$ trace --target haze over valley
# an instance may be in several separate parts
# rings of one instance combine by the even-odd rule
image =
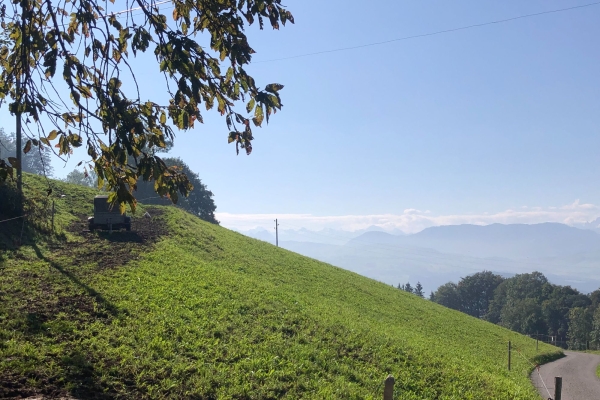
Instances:
[[[279,230],[279,243],[281,247],[349,270],[389,284],[397,284],[421,282],[428,292],[449,281],[456,281],[460,278],[484,270],[489,270],[505,276],[535,271],[543,272],[554,284],[569,285],[585,293],[591,292],[600,286],[600,235],[594,223],[583,225],[589,229],[581,229],[558,223],[543,223],[539,224],[494,224],[483,226],[465,224],[434,227],[427,228],[417,233],[407,235],[400,232],[390,233],[379,227],[374,226],[354,232],[330,229],[315,231],[304,229]],[[264,241],[275,243],[275,235],[263,228],[255,228],[241,233]]]

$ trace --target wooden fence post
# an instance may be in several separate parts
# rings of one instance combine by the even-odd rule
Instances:
[[[554,400],[561,400],[562,382],[562,377],[555,377],[555,389]]]
[[[511,369],[511,341],[509,341],[508,344],[508,371],[512,370]]]
[[[385,380],[384,394],[383,397],[384,400],[393,400],[394,387],[395,381],[394,377],[393,377],[390,373]]]

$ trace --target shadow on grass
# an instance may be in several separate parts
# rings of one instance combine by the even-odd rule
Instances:
[[[112,317],[116,317],[124,312],[107,300],[97,291],[81,281],[80,279],[71,272],[67,270],[61,265],[45,256],[36,244],[33,244],[32,246],[38,258],[47,262],[51,267],[58,271],[67,278],[74,284],[85,291],[85,292],[105,309]]]
[[[41,318],[39,314],[35,313],[27,313],[25,317],[25,322],[27,329],[27,333],[34,335],[39,334],[43,332],[43,326],[44,322],[43,318]]]
[[[85,353],[79,350],[74,350],[69,353],[61,357],[60,363],[64,371],[65,386],[69,393],[76,398],[87,399],[111,399],[115,397],[115,393],[107,392],[105,387],[102,384],[92,362],[86,357]]]
[[[126,314],[125,310],[120,309],[109,301],[100,293],[85,283],[65,266],[45,256],[35,243],[32,247],[40,260],[47,262],[51,268],[59,272],[74,285],[84,290],[85,294],[59,297],[57,301],[52,303],[54,308],[50,310],[46,308],[37,312],[30,312],[25,315],[25,324],[27,328],[27,334],[36,335],[40,334],[45,335],[49,324],[54,323],[52,330],[52,340],[66,344],[64,353],[55,359],[58,369],[58,375],[43,385],[42,393],[51,397],[63,397],[67,393],[77,399],[111,399],[117,397],[117,393],[113,387],[103,379],[104,374],[102,370],[110,360],[102,359],[102,367],[96,368],[97,358],[103,356],[82,348],[77,335],[73,336],[73,331],[68,323],[64,331],[59,327],[60,321],[50,316],[62,312],[67,315],[69,320],[83,322],[92,322],[98,320],[108,320],[112,317]],[[25,384],[19,384],[19,392],[28,390]],[[95,301],[100,307],[94,307]],[[127,383],[133,379],[125,379]],[[86,312],[88,316],[82,317]]]

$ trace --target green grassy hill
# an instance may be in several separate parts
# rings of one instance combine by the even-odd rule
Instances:
[[[3,225],[5,248],[0,255],[0,398],[41,393],[91,398],[299,399],[382,399],[382,382],[390,372],[396,379],[395,399],[539,399],[527,376],[533,366],[514,351],[512,371],[506,369],[508,339],[529,359],[545,360],[560,356],[559,350],[541,343],[537,354],[534,341],[507,330],[432,303],[386,285],[202,221],[175,208],[146,208],[137,213],[132,233],[84,233],[84,217],[91,212],[92,190],[52,181],[57,213],[55,220],[57,235],[27,231],[24,246],[11,250],[11,232]],[[42,192],[46,184],[41,178],[27,176],[29,197]],[[20,222],[11,229],[21,230]]]

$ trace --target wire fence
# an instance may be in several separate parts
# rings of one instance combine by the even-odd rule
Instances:
[[[539,340],[541,342],[549,344],[566,349],[570,348],[572,345],[565,336],[558,335],[538,334],[530,334],[529,337],[533,339]]]
[[[522,350],[511,344],[511,340],[508,343],[508,371],[511,371],[510,365],[511,363],[511,353],[514,351],[529,365],[533,368],[532,375],[537,373],[537,376],[542,385],[542,386],[537,389],[544,389],[548,396],[547,400],[555,400],[560,398],[560,394],[562,383],[560,386],[556,381],[554,389],[555,391],[554,396],[551,392],[542,375],[540,369],[540,365],[523,354]],[[394,387],[395,383],[393,375],[388,375],[386,379],[378,383],[375,387],[376,397],[381,398],[381,390],[383,387],[383,400],[394,400],[395,398],[399,398],[401,388],[397,387]],[[562,382],[561,378],[555,378],[560,381]]]
[[[532,366],[537,373],[542,384],[548,394],[548,399],[552,399],[552,395],[541,374],[540,369],[540,365],[533,362],[524,355],[517,347],[513,347],[513,348],[517,353],[519,355],[528,363]]]
[[[16,217],[3,220],[0,220],[0,223],[8,222],[14,220],[15,220],[26,217],[26,215],[24,215]]]

